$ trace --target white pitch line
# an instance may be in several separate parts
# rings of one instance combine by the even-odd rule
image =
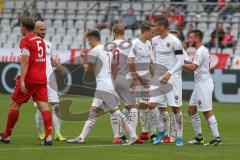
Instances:
[[[71,146],[67,147],[67,146],[60,147],[48,146],[50,147],[45,146],[37,147],[30,147],[14,148],[8,148],[0,149],[0,151],[7,151],[22,150],[34,150],[49,149],[68,149],[83,148],[92,148],[107,147],[115,147],[124,146],[122,145],[91,145],[73,144],[74,145],[79,145],[77,146]],[[5,145],[7,146],[6,143]]]
[[[77,146],[65,146],[59,147],[49,146],[33,147],[28,147],[12,148],[8,148],[0,149],[0,151],[8,151],[25,150],[34,150],[51,149],[68,149],[85,148],[93,148],[110,147],[124,147],[124,145],[118,145],[114,144],[108,145],[92,145],[76,144],[71,144],[74,145],[79,145]],[[230,145],[240,145],[240,143],[223,143],[223,146]],[[217,146],[204,146],[204,148],[211,147],[216,147],[217,149]],[[135,146],[147,146],[145,145],[132,145]],[[190,145],[188,144],[187,144],[188,146]],[[6,143],[5,145],[7,146]],[[153,144],[152,146],[154,146]]]

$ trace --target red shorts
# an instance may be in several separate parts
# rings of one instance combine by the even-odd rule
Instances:
[[[21,84],[20,77],[18,77],[16,81],[16,83],[14,91],[12,95],[12,100],[13,100],[18,104],[20,105],[27,102],[32,96],[33,101],[37,101],[48,102],[47,85],[47,84],[42,85],[30,84],[25,84],[26,90],[27,88],[27,93],[23,93],[21,90]]]

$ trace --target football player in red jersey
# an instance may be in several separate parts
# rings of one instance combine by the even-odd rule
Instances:
[[[10,137],[12,133],[13,128],[17,121],[19,116],[19,110],[23,103],[26,103],[31,97],[36,103],[42,113],[44,123],[45,127],[45,140],[40,144],[47,145],[51,145],[52,143],[51,130],[52,132],[52,118],[50,109],[48,107],[47,89],[46,66],[46,47],[43,39],[33,34],[34,29],[35,25],[35,21],[29,17],[22,18],[21,31],[24,37],[20,41],[20,47],[21,51],[20,60],[20,75],[16,79],[16,83],[14,91],[12,95],[6,126],[6,130],[0,136],[0,141],[7,144],[10,143]]]

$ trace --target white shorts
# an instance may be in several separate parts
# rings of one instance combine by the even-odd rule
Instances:
[[[125,75],[118,74],[115,81],[115,86],[116,90],[120,97],[123,101],[125,105],[135,105],[136,103],[135,96],[136,98],[135,94],[130,91],[130,88],[131,80],[127,80]]]
[[[169,106],[176,107],[181,107],[182,105],[182,80],[181,76],[178,76],[171,78],[168,83],[164,86],[159,84],[159,87],[163,89],[160,89],[158,94],[157,97],[155,92],[153,96],[150,91],[150,98],[149,102],[151,102],[156,103],[158,107],[165,107]]]
[[[214,88],[214,85],[205,85],[202,83],[197,83],[199,84],[195,84],[194,89],[192,95],[190,99],[189,105],[192,106],[197,106],[197,110],[200,112],[204,112],[212,110],[212,96]]]
[[[55,102],[59,103],[59,101],[58,88],[57,83],[55,78],[53,79],[50,80],[52,81],[49,81],[47,85],[48,97],[48,102]]]
[[[114,91],[109,91],[111,92],[96,90],[94,96],[92,104],[93,107],[95,107],[103,109],[103,111],[107,112],[118,108],[119,100],[119,98],[116,92]]]

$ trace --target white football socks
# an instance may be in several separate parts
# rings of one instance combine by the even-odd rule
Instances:
[[[199,136],[197,135],[202,134],[201,124],[201,120],[199,114],[197,113],[194,115],[193,115],[190,117],[192,122],[193,127],[196,134],[196,136]]]
[[[41,111],[38,109],[37,110],[35,116],[37,130],[38,132],[38,134],[43,133],[44,133],[43,128],[43,120]]]
[[[52,118],[55,131],[56,134],[60,134],[61,123],[60,112],[59,104],[57,104],[59,103],[55,104],[51,106],[52,108]]]
[[[181,110],[180,113],[176,114],[174,114],[175,122],[177,123],[175,123],[177,135],[177,137],[182,137],[183,131],[183,116]]]
[[[175,138],[176,136],[176,123],[173,112],[171,115],[170,122],[171,120],[170,124],[171,122],[171,126],[170,137]]]
[[[148,109],[139,109],[140,113],[140,120],[142,128],[142,132],[148,132],[148,112],[149,114]]]
[[[128,132],[131,138],[136,138],[137,136],[135,130],[131,127],[129,122],[125,115],[119,110],[118,110],[113,113],[112,114],[113,117],[117,118],[120,122],[120,123],[124,129]]]
[[[110,118],[111,118],[110,122],[111,120],[111,124],[113,131],[114,135],[114,139],[115,138],[119,137],[119,120],[111,115]]]
[[[163,111],[165,112],[160,112],[160,124],[158,128],[160,133],[161,132],[166,131],[168,135],[170,126],[170,120],[168,111]]]
[[[129,120],[130,122],[131,127],[136,131],[138,123],[138,112],[137,108],[131,108],[129,114],[129,118],[126,116]]]
[[[88,120],[86,121],[81,134],[80,133],[79,138],[84,139],[85,139],[85,138],[88,134],[95,124],[97,119],[97,116],[98,114],[94,112],[92,112],[90,110]]]
[[[212,115],[212,116],[208,118],[208,123],[212,133],[213,137],[215,138],[219,137],[219,134],[217,121],[214,115]]]
[[[128,110],[125,108],[123,108],[122,112],[128,120],[129,118],[129,114],[130,114],[129,110]],[[120,137],[121,137],[126,134],[124,133],[126,132],[124,128],[122,127],[123,125],[122,126],[121,122],[119,122],[120,126]]]
[[[160,113],[157,107],[153,108],[155,109],[149,110],[151,118],[151,135],[156,134],[156,130],[159,125],[160,121]]]

